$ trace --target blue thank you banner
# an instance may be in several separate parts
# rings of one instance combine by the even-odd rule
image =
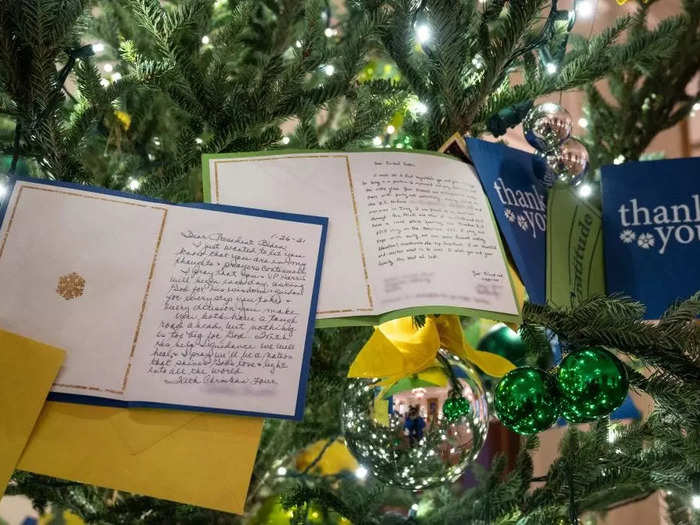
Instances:
[[[607,293],[621,292],[645,304],[647,308],[646,319],[657,319],[674,301],[687,298],[700,289],[700,273],[697,269],[697,263],[700,259],[700,158],[637,162],[602,167],[603,227]]]
[[[543,160],[531,154],[496,143],[492,143],[472,138],[466,138],[468,151],[492,207],[496,219],[532,303],[544,304],[546,299],[545,275],[546,271],[546,187],[542,184],[546,171]]]

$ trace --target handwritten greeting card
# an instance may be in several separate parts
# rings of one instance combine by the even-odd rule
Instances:
[[[513,321],[520,318],[500,241],[487,200],[473,167],[446,155],[410,152],[392,152],[326,153],[304,152],[272,155],[267,153],[204,155],[205,194],[212,202],[314,213],[331,218],[317,316],[323,326],[346,324],[369,324],[417,313],[459,313]]]
[[[130,195],[71,185],[17,179],[2,210],[0,233],[0,289],[4,290],[0,310],[0,327],[66,350],[67,358],[52,389],[52,399],[140,406],[172,407],[296,418],[301,418],[327,222],[325,218],[219,206],[196,208],[143,200]]]

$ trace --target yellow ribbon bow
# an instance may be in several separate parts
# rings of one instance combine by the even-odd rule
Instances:
[[[462,359],[475,365],[485,373],[494,377],[501,377],[516,367],[510,361],[499,355],[474,349],[465,339],[459,318],[455,315],[426,316],[425,324],[421,327],[416,326],[410,316],[383,323],[376,327],[373,334],[353,362],[348,373],[348,377],[361,378],[384,378],[377,386],[389,386],[403,378],[415,374],[421,379],[431,383],[445,383],[440,378],[445,376],[441,372],[441,366],[437,359],[438,349],[444,348]]]

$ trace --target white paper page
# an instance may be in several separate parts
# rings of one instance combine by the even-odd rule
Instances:
[[[209,160],[212,201],[218,203],[325,216],[330,217],[318,307],[318,318],[342,317],[373,314],[374,297],[369,282],[356,212],[353,181],[355,174],[350,172],[348,155],[343,153],[308,153],[300,154]]]
[[[67,356],[52,391],[123,399],[130,359],[139,331],[141,314],[160,236],[167,210],[165,205],[55,186],[17,182],[0,231],[0,325],[4,329],[67,350]]]
[[[453,306],[518,315],[517,308],[505,261],[499,247],[497,234],[487,199],[472,167],[456,160],[437,156],[388,152],[350,154],[352,174],[357,174],[356,195],[371,283],[376,293],[376,306],[381,312],[420,306]]]
[[[295,414],[317,260],[322,229],[320,225],[170,206],[158,257],[158,261],[128,387],[129,397],[134,400],[285,415]]]

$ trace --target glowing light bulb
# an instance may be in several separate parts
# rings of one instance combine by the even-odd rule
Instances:
[[[103,65],[103,70],[108,73],[113,71],[113,65],[109,63],[107,63]]]
[[[105,51],[105,47],[104,43],[100,42],[97,42],[99,43],[92,44],[92,49],[95,54],[101,53]]]
[[[617,165],[624,163],[625,159],[624,155],[621,154],[617,156],[613,161],[614,164]]]
[[[122,77],[121,73],[117,72],[115,72],[112,76],[112,81],[116,82],[117,81],[121,79]]]
[[[281,143],[284,145],[286,145],[290,143],[290,138],[288,136],[284,136],[281,140]]]
[[[8,192],[8,188],[6,184],[2,183],[0,183],[0,199],[4,198],[6,196]]]
[[[295,43],[295,45],[297,48],[301,48],[302,46],[302,42],[299,40],[298,39]]]
[[[323,65],[323,70],[327,76],[331,76],[333,75],[335,71],[335,67],[331,64],[329,64],[324,66]]]
[[[416,27],[416,37],[419,43],[423,44],[429,41],[431,37],[431,31],[430,27],[425,24],[421,24]]]
[[[196,137],[198,138],[195,138],[195,143],[199,145],[200,145],[204,142],[203,141],[200,137]]]
[[[411,505],[410,509],[414,511],[418,511],[419,507],[420,506],[416,503],[415,503]]]
[[[333,36],[337,35],[337,30],[333,28],[329,27],[327,27],[324,31],[325,36],[329,38],[333,37]]]
[[[386,132],[389,134],[393,134],[395,131],[395,127],[392,125],[388,125],[386,129]]]
[[[382,142],[382,138],[378,136],[375,136],[372,141],[373,145],[377,147],[381,146],[383,141]]]
[[[585,129],[586,128],[587,128],[589,123],[587,119],[585,117],[581,117],[578,121],[579,126]]]
[[[203,45],[207,45],[210,43],[210,39],[209,36],[205,35],[201,38],[201,42]]]
[[[427,105],[422,102],[418,101],[414,101],[409,107],[409,109],[413,112],[420,115],[425,114],[428,110],[428,109]]]
[[[100,81],[100,84],[101,86],[106,88],[111,83],[106,78],[102,78]]]
[[[594,4],[589,0],[583,0],[578,2],[575,7],[577,15],[583,18],[589,18],[593,14],[594,10]]]
[[[700,510],[700,494],[693,494],[691,498],[691,504],[694,509],[699,510]]]
[[[545,67],[547,73],[551,75],[555,74],[556,73],[558,69],[556,64],[552,63],[547,63]]]
[[[692,109],[694,111],[699,111],[700,109],[700,102],[697,102],[693,104]]]
[[[578,194],[583,198],[589,197],[593,192],[592,188],[590,184],[582,184],[578,190]],[[616,438],[615,433],[611,431],[608,435],[608,440],[610,443],[614,442]]]
[[[359,466],[355,471],[355,475],[358,479],[362,480],[366,479],[366,478],[368,474],[368,470],[363,466]]]
[[[128,187],[131,191],[135,191],[139,189],[141,185],[141,183],[138,179],[132,178],[131,178],[128,183]]]
[[[281,466],[277,469],[277,474],[280,476],[285,476],[287,472],[287,470],[285,467]]]

